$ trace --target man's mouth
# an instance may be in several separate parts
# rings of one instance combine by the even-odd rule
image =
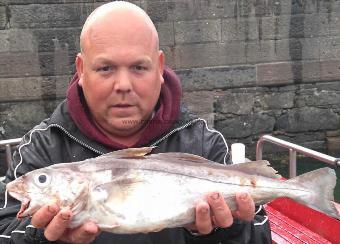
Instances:
[[[121,108],[125,108],[132,107],[132,105],[128,104],[118,104],[114,105],[114,107]]]

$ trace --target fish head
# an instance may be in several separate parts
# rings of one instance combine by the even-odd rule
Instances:
[[[44,205],[55,203],[62,207],[69,207],[72,209],[77,202],[82,195],[87,192],[88,182],[71,170],[55,170],[47,168],[42,168],[30,172],[22,176],[7,184],[6,189],[10,195],[22,203],[21,208],[17,215],[19,219],[27,216],[31,216]]]

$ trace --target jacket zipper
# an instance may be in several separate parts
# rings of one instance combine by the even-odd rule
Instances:
[[[80,140],[74,136],[63,127],[57,124],[50,124],[49,127],[56,127],[60,129],[69,137],[78,143],[83,146],[100,155],[102,155],[105,153],[103,152],[98,150],[88,145],[84,142]]]
[[[193,123],[197,123],[196,122],[201,120],[202,119],[198,118],[196,119],[195,119],[189,122],[188,123],[174,129],[167,134],[163,137],[159,139],[155,142],[150,145],[151,147],[155,146],[170,136],[176,132],[177,132],[188,127],[189,125],[190,127]]]
[[[74,136],[63,127],[57,124],[50,124],[49,127],[56,127],[62,130],[67,136],[81,145],[100,155],[106,154],[105,153],[94,148],[90,146],[84,142],[80,140]],[[164,136],[149,146],[155,146],[173,134],[175,134],[174,133],[186,128],[187,127],[200,120],[199,118],[197,119],[195,119],[189,122],[188,123],[174,129]]]

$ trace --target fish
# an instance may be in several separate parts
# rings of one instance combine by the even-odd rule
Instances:
[[[34,170],[8,183],[6,187],[11,196],[22,202],[21,208],[16,217],[21,218],[33,215],[38,209],[47,204],[56,203],[62,208],[70,208],[73,213],[69,228],[74,228],[88,221],[93,221],[101,230],[121,234],[143,233],[156,232],[166,228],[171,228],[185,226],[195,221],[195,207],[198,201],[211,192],[219,191],[232,211],[237,208],[235,197],[236,192],[249,192],[256,205],[265,204],[276,198],[287,197],[340,220],[339,214],[334,204],[333,192],[336,182],[336,175],[334,170],[327,167],[315,170],[285,181],[279,180],[280,176],[270,165],[268,161],[263,160],[231,165],[222,165],[193,154],[175,152],[159,153],[152,153],[153,147],[143,148],[131,148],[113,152],[79,162],[61,163]]]

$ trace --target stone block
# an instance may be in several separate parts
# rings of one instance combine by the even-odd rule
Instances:
[[[287,1],[277,1],[277,0],[274,2],[280,2],[280,9],[281,9],[280,13],[283,14],[290,14],[294,15],[301,14],[305,14],[318,12],[322,9],[321,4],[321,2],[317,1],[301,1],[297,0]]]
[[[336,137],[327,137],[327,150],[332,151],[337,151],[338,153],[340,146],[340,136]]]
[[[26,100],[37,99],[41,99],[41,78],[34,78],[29,77],[25,78],[14,78],[0,79],[0,89],[1,91],[0,96],[0,100],[1,102],[5,101]]]
[[[172,22],[156,22],[155,25],[158,32],[160,44],[162,46],[173,46],[175,42],[174,37],[174,27]]]
[[[169,2],[151,1],[146,0],[142,0],[141,2],[141,6],[148,14],[154,23],[155,22],[164,22],[172,20],[168,17],[168,8],[172,8],[174,5],[173,1]]]
[[[80,2],[85,3],[91,3],[95,5],[98,4],[102,4],[109,1],[105,0],[96,0],[94,4],[94,0],[80,0],[82,1],[76,0],[0,0],[0,5],[3,1],[3,4],[9,3],[12,5],[18,5],[37,4],[76,4]],[[125,0],[128,2],[132,2],[138,5],[140,4],[140,0]]]
[[[218,93],[215,105],[215,111],[218,113],[237,115],[243,115],[250,114],[253,110],[254,103],[255,99],[255,96],[254,91],[250,92],[249,93],[249,89],[242,89],[238,91],[232,90],[230,90],[223,92]]]
[[[215,128],[221,132],[226,138],[242,138],[262,134],[272,132],[274,127],[275,121],[274,117],[268,115],[264,113],[254,113],[256,114],[251,114],[233,117],[225,117],[224,119],[220,119],[215,122]]]
[[[320,62],[302,62],[304,63],[296,62],[281,62],[279,63],[261,64],[257,65],[257,84],[262,86],[270,85],[289,84],[305,82],[318,81],[320,78]]]
[[[252,63],[257,63],[281,61],[302,60],[306,59],[308,60],[319,59],[319,38],[307,38],[305,39],[294,39],[274,40],[250,41],[246,43],[246,50],[247,62]]]
[[[318,60],[320,55],[319,52],[319,44],[320,40],[317,38],[303,38],[299,39],[291,38],[292,39],[288,39],[280,40],[276,41],[275,46],[276,60],[280,60],[285,61],[289,60],[293,61],[297,60]]]
[[[160,50],[162,50],[165,56],[165,61],[166,65],[173,68],[175,67],[175,63],[174,48],[173,46],[160,46]]]
[[[174,47],[174,61],[176,69],[191,68],[196,67],[219,66],[235,64],[240,64],[245,63],[245,48],[244,43],[240,42],[238,43],[213,43],[182,45],[178,45]]]
[[[256,65],[257,71],[257,84],[262,86],[263,85],[267,85],[288,84],[292,84],[293,82],[292,65],[291,63],[271,63],[269,64],[260,64]]]
[[[277,41],[272,40],[270,41],[262,41],[256,40],[258,41],[249,41],[245,43],[245,50],[244,54],[248,63],[254,63],[271,62],[281,60],[277,55],[276,51]]]
[[[65,52],[44,53],[30,52],[21,52],[19,53],[1,53],[0,66],[0,78],[3,77],[11,78],[16,77],[45,76],[61,75],[70,74],[75,72],[74,62],[76,53],[66,53],[70,56],[65,56]]]
[[[338,59],[340,56],[340,37],[336,37],[326,36],[328,37],[320,38],[320,58],[321,60],[334,59]]]
[[[224,3],[228,1],[218,0],[210,1],[204,0],[200,1],[192,0],[185,0],[187,1],[179,0],[162,1],[146,0],[142,0],[141,3],[142,8],[150,15],[152,20],[156,22],[159,21],[175,21],[186,20],[209,19],[217,19],[225,14],[225,11],[231,11],[232,9],[228,8],[227,10]]]
[[[221,40],[221,24],[220,20],[196,20],[194,21],[179,21],[174,23],[175,37],[175,44],[192,43],[218,42],[222,41]]]
[[[330,32],[326,34],[328,34],[331,36],[339,36],[340,34],[340,5],[338,2],[338,6],[337,11],[332,12],[332,14],[325,14],[324,19],[324,26],[321,26],[324,28]]]
[[[187,91],[202,90],[210,90],[226,88],[235,87],[247,86],[255,84],[255,77],[256,75],[254,66],[237,66],[233,67],[225,66],[224,67],[206,68],[196,68],[189,70],[178,70],[177,73],[181,79],[182,83],[183,89]]]
[[[253,17],[248,17],[250,18],[231,18],[223,19],[222,22],[222,42],[239,41],[257,40],[259,37],[258,27],[258,23],[257,19]]]
[[[13,103],[0,103],[1,118],[0,119],[1,123],[0,126],[0,140],[21,137],[44,119],[48,118],[51,114],[57,105],[61,100],[41,100],[39,101],[29,101]]]
[[[255,99],[256,104],[260,110],[274,110],[285,109],[289,109],[294,107],[295,91],[285,92],[280,91],[276,92],[270,92],[266,91],[257,95]]]
[[[325,81],[334,80],[339,81],[340,79],[340,60],[327,60],[320,62],[320,80]]]
[[[211,91],[196,91],[192,92],[184,92],[183,95],[183,102],[186,104],[190,111],[194,112],[198,114],[206,114],[213,113],[214,111],[214,104],[215,92]]]
[[[59,29],[60,28],[55,28],[51,29],[33,29],[32,31],[35,40],[37,40],[36,44],[38,52],[52,52],[56,50],[64,49],[76,51],[78,52],[80,50],[79,45],[79,38],[81,30],[80,28],[66,28],[68,29],[63,28]]]
[[[0,102],[23,101],[34,100],[38,100],[44,98],[64,98],[66,93],[67,86],[71,77],[69,76],[58,76],[48,77],[37,77],[15,78],[0,78],[0,91],[1,89],[0,98]]]
[[[6,8],[5,6],[1,6],[0,4],[0,30],[3,29],[7,28],[6,27],[7,22],[6,13]]]
[[[6,53],[1,53],[0,66],[0,77],[18,77],[37,76],[41,76],[41,71],[40,66],[39,57],[37,52],[26,52],[14,53],[10,53],[4,52]]]
[[[299,108],[290,110],[277,119],[277,122],[275,126],[276,130],[282,130],[288,132],[301,132],[307,131],[330,130],[334,130],[339,129],[340,125],[337,114],[330,109],[323,109],[311,107],[305,107],[303,108]]]
[[[296,98],[296,107],[304,107],[306,106],[323,108],[340,107],[340,82],[335,82],[332,84],[327,84],[321,83],[316,86],[312,83],[310,86],[306,85],[301,86],[299,94]]]
[[[279,39],[298,38],[302,38],[315,37],[323,35],[325,30],[320,27],[323,15],[316,14],[314,15],[303,15],[293,16],[287,15],[266,17],[262,18],[262,21],[258,23],[261,30],[259,37],[264,40],[270,39],[281,40]]]
[[[32,33],[32,31],[28,29],[7,29],[5,30],[1,30],[0,33],[0,53],[7,52],[35,52],[37,49],[37,40]]]
[[[75,61],[76,53],[68,52],[62,50],[59,52],[47,53],[43,53],[39,54],[39,58],[40,64],[41,75],[45,76],[62,75],[69,75],[74,73],[75,71]]]
[[[215,93],[210,91],[200,91],[196,92],[184,92],[183,97],[183,101],[184,103],[191,112],[195,114],[199,117],[207,121],[207,124],[211,127],[215,126],[214,125],[214,97]]]
[[[10,7],[11,11],[11,27],[16,28],[41,28],[64,27],[78,27],[82,25],[85,21],[87,17],[92,11],[95,5],[82,3],[77,4],[73,4],[43,4],[21,5],[13,5]]]
[[[326,134],[327,137],[340,137],[340,130],[336,130],[332,131],[327,131]]]

